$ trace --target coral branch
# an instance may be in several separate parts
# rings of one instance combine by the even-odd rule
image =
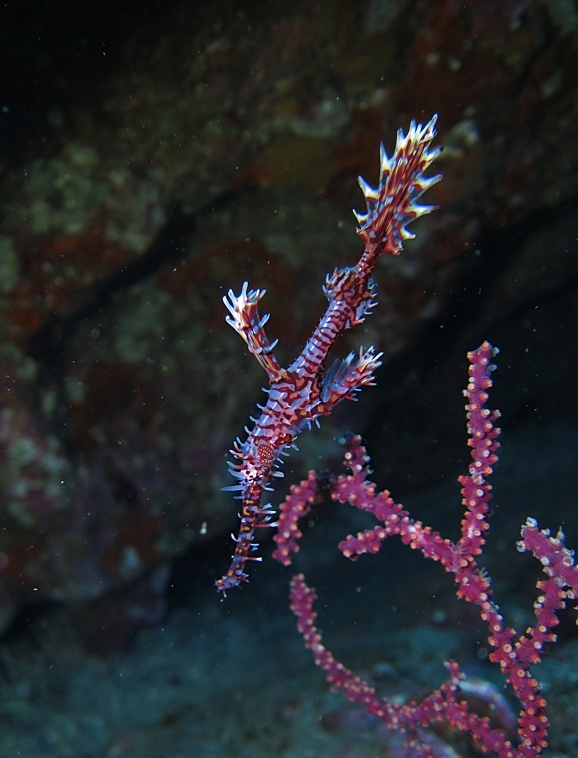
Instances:
[[[578,593],[578,572],[572,552],[565,547],[562,531],[554,539],[530,518],[522,529],[522,539],[517,546],[520,551],[530,550],[540,561],[548,578],[536,584],[541,593],[534,607],[537,623],[522,635],[505,626],[498,607],[493,600],[489,580],[476,561],[484,543],[491,487],[486,481],[496,460],[498,429],[493,425],[500,413],[485,408],[491,383],[490,374],[495,367],[489,362],[496,352],[487,341],[469,355],[469,383],[465,392],[471,462],[468,475],[459,477],[465,509],[460,539],[455,543],[415,519],[400,505],[394,503],[388,491],[377,493],[375,485],[369,481],[368,457],[359,437],[350,435],[346,440],[345,466],[352,472],[331,483],[330,490],[333,499],[371,513],[380,523],[374,528],[346,538],[339,546],[344,555],[353,560],[363,553],[376,553],[387,536],[399,535],[403,543],[421,551],[425,557],[440,562],[446,571],[454,575],[458,597],[478,606],[489,633],[488,640],[493,649],[489,659],[499,664],[521,705],[518,721],[518,745],[517,749],[502,731],[490,728],[488,720],[471,712],[465,702],[456,700],[464,677],[455,662],[449,662],[450,680],[422,701],[399,706],[377,696],[373,688],[354,675],[325,648],[315,624],[316,614],[313,610],[315,592],[306,585],[302,575],[295,577],[291,586],[291,605],[307,647],[312,650],[316,664],[324,670],[333,689],[341,689],[348,698],[363,705],[369,712],[377,715],[390,727],[407,733],[406,745],[417,755],[430,755],[428,746],[420,741],[417,728],[445,718],[453,728],[467,732],[484,752],[495,752],[501,758],[528,758],[539,756],[547,744],[546,701],[540,693],[540,686],[529,670],[531,665],[539,663],[545,644],[556,640],[552,630],[559,622],[555,612],[565,607],[566,599],[574,600]],[[284,506],[284,520],[290,524],[290,550],[296,552],[299,533],[297,521],[303,510],[303,502],[295,490]],[[279,558],[288,563],[289,551],[285,550]],[[315,482],[314,472],[310,472],[308,482]]]
[[[303,536],[298,526],[298,521],[309,513],[312,505],[322,497],[322,489],[316,472],[310,471],[307,479],[302,481],[299,485],[292,485],[289,494],[280,508],[277,532],[273,538],[278,546],[272,556],[286,566],[291,564],[290,554],[299,550],[298,541]]]

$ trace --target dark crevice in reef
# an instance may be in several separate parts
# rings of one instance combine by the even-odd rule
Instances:
[[[481,235],[465,255],[471,260],[461,280],[456,280],[452,286],[446,305],[437,317],[431,320],[407,350],[387,364],[386,375],[379,378],[379,385],[389,399],[393,387],[403,385],[403,379],[409,371],[417,375],[418,382],[422,382],[435,364],[443,365],[455,348],[460,336],[479,319],[485,298],[500,279],[507,268],[519,255],[533,235],[550,227],[570,213],[569,208],[578,203],[578,198],[551,210],[534,213],[531,219],[525,218],[518,223],[498,231],[492,230]],[[574,276],[567,279],[554,290],[541,295],[539,299],[531,298],[518,305],[515,309],[488,324],[481,325],[484,331],[496,331],[506,323],[520,317],[532,307],[559,297],[577,285],[578,277]],[[485,333],[474,336],[480,341],[491,336]],[[478,344],[469,347],[474,349]]]
[[[371,428],[366,431],[376,470],[385,472],[387,485],[402,494],[417,487],[428,485],[462,470],[465,460],[460,444],[464,430],[463,404],[458,393],[466,385],[465,352],[477,348],[484,338],[503,349],[497,360],[499,369],[493,403],[505,413],[504,424],[510,426],[539,423],[563,416],[570,418],[577,409],[570,406],[572,366],[557,377],[559,401],[541,395],[549,390],[539,379],[553,358],[548,355],[532,322],[563,303],[569,304],[558,329],[561,343],[578,315],[574,295],[578,288],[578,274],[569,274],[550,289],[534,290],[507,310],[494,315],[485,303],[535,235],[555,229],[559,222],[572,216],[572,201],[539,213],[501,230],[485,232],[466,254],[470,261],[462,277],[454,282],[443,311],[427,325],[406,351],[391,360],[378,376],[379,399]],[[534,274],[538,279],[543,273],[536,267]]]

